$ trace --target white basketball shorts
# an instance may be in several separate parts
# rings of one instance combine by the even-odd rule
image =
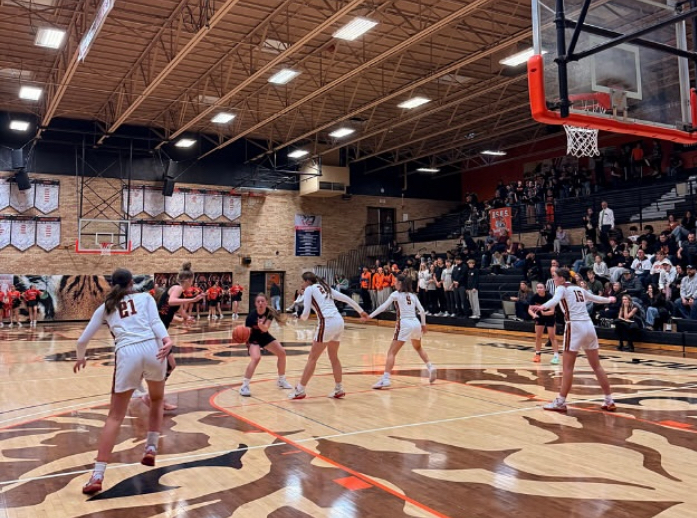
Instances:
[[[339,316],[320,319],[315,333],[314,341],[323,343],[333,341],[340,341],[344,330],[344,322],[340,315]]]
[[[420,340],[422,337],[422,332],[421,323],[418,319],[411,318],[405,319],[397,320],[393,340],[403,341],[405,342],[409,340]]]
[[[587,321],[571,321],[565,324],[564,339],[564,351],[572,351],[577,352],[583,349],[587,350],[598,349],[599,345],[596,332],[592,322],[589,320]]]
[[[114,382],[112,390],[115,394],[137,389],[143,379],[150,381],[161,381],[165,379],[167,359],[160,360],[156,357],[160,347],[159,342],[154,339],[119,347],[115,354],[115,365]]]

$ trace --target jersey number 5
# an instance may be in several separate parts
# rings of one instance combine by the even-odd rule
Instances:
[[[119,303],[119,313],[121,319],[126,318],[137,313],[133,299],[127,301],[123,301]]]

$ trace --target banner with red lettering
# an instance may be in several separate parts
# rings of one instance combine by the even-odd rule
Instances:
[[[504,208],[490,209],[489,213],[490,221],[490,229],[493,230],[496,237],[500,237],[504,235],[508,236],[512,235],[512,223],[511,208],[505,206]]]

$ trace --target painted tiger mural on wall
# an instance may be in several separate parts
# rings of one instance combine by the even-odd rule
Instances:
[[[39,300],[39,321],[89,320],[96,309],[104,300],[111,288],[110,276],[96,275],[15,275],[12,280],[18,291],[23,292],[33,285],[44,294]],[[149,291],[153,286],[153,275],[134,275],[134,291]],[[26,315],[26,310],[22,307],[22,313]]]

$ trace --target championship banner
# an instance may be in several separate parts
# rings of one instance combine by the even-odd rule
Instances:
[[[10,188],[10,206],[19,212],[23,212],[34,206],[34,201],[35,185],[32,183],[30,189],[26,190],[19,190],[16,183],[12,181]]]
[[[33,182],[35,190],[34,206],[40,211],[45,214],[48,214],[58,209],[59,203],[59,196],[60,184],[56,181],[48,181],[38,180]]]
[[[222,215],[223,211],[223,197],[222,193],[212,191],[205,195],[204,210],[206,216],[213,220],[217,219]]]
[[[39,247],[48,252],[60,245],[61,231],[61,227],[60,218],[41,218],[36,223],[36,243]]]
[[[172,218],[176,218],[184,214],[185,208],[185,196],[184,192],[179,191],[175,189],[171,197],[165,197],[165,213]]]
[[[195,252],[200,249],[203,245],[203,229],[201,226],[193,225],[185,225],[183,228],[183,244],[184,248],[190,252]]]
[[[7,218],[0,218],[0,250],[5,248],[10,245],[11,239],[11,219]]]
[[[36,242],[36,222],[33,217],[28,217],[24,218],[16,217],[12,219],[11,234],[11,244],[20,251],[24,251],[33,246]]]
[[[494,231],[494,236],[498,238],[504,235],[508,236],[512,235],[512,222],[511,209],[507,207],[503,208],[495,209],[490,209],[489,213],[490,219],[490,229]]]
[[[200,192],[202,191],[194,190],[185,193],[185,212],[190,218],[196,219],[203,215],[204,211],[204,205],[205,195]]]
[[[163,213],[165,209],[164,205],[165,201],[161,191],[156,188],[145,187],[143,190],[144,196],[144,212],[153,217],[158,216]]]
[[[153,252],[162,247],[163,243],[163,234],[161,225],[147,224],[143,224],[141,232],[141,244],[143,248],[150,252]]]
[[[233,221],[241,216],[241,197],[228,195],[224,197],[223,206],[223,213],[224,217],[231,221]]]
[[[183,226],[176,222],[167,222],[162,228],[162,243],[164,248],[170,252],[174,252],[183,247]]]
[[[137,222],[131,222],[130,227],[129,233],[129,237],[132,246],[132,250],[136,250],[136,249],[141,247],[141,243],[142,227],[141,223]]]
[[[123,209],[125,213],[128,207],[128,212],[129,217],[134,217],[144,212],[144,190],[142,186],[138,186],[130,189],[125,188],[123,191]]]
[[[225,250],[232,253],[239,249],[241,245],[241,228],[238,226],[230,227],[232,226],[226,226],[222,228],[222,245]]]
[[[0,210],[4,209],[9,206],[10,200],[10,182],[5,178],[0,178]]]
[[[217,224],[211,224],[203,226],[203,248],[212,253],[218,250],[222,247],[222,227]]]
[[[309,257],[307,256],[317,257],[321,256],[321,216],[296,214],[295,217],[295,256],[300,257]]]

